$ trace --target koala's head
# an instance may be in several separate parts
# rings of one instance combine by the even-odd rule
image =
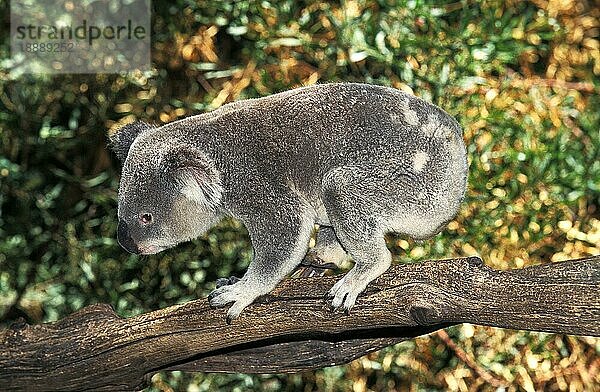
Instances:
[[[173,138],[148,124],[137,122],[124,127],[110,137],[110,145],[123,165],[118,198],[118,242],[127,251],[138,254],[154,254],[200,235],[218,220],[220,202],[222,191],[220,175],[211,159],[200,149]]]

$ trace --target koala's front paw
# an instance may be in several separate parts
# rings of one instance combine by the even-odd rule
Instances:
[[[233,302],[233,304],[228,311],[226,320],[229,325],[233,319],[237,318],[246,307],[253,303],[256,298],[265,293],[250,285],[246,281],[235,278],[234,283],[230,284],[222,285],[209,294],[208,298],[210,306],[215,307],[223,307]]]
[[[331,299],[330,303],[332,308],[337,310],[341,307],[347,314],[354,305],[359,294],[366,289],[367,284],[361,279],[351,270],[331,288],[327,295],[327,297]]]
[[[236,283],[240,281],[240,278],[239,278],[235,276],[232,276],[228,278],[218,278],[215,283],[216,289],[227,285],[231,285]]]

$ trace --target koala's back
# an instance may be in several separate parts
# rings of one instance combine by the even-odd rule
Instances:
[[[264,161],[295,164],[304,158],[320,161],[321,170],[327,170],[332,166],[362,161],[373,162],[381,159],[400,158],[412,148],[430,149],[435,154],[437,148],[444,148],[443,139],[458,139],[462,142],[462,131],[456,121],[437,107],[398,90],[374,85],[350,83],[315,85],[288,91],[263,98],[238,101],[206,114],[190,118],[185,120],[204,122],[217,136],[222,147],[237,149],[248,157],[256,156],[259,160]]]
[[[362,189],[354,190],[379,196],[378,204],[394,211],[399,226],[407,226],[402,220],[411,219],[420,214],[434,215],[441,226],[454,216],[465,191],[467,167],[466,152],[462,138],[462,130],[455,120],[438,107],[395,89],[366,84],[342,83],[308,86],[262,98],[234,102],[212,112],[170,124],[189,133],[190,128],[204,129],[196,142],[213,152],[224,175],[225,188],[235,189],[240,184],[267,182],[291,185],[309,198],[321,198],[324,181],[346,181],[350,173],[355,176],[364,171],[364,179],[356,179]],[[430,233],[409,233],[414,237],[427,237]],[[350,187],[357,184],[345,184]]]

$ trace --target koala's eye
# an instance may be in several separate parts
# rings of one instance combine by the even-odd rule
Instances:
[[[144,225],[148,225],[148,224],[152,223],[153,219],[152,214],[148,213],[141,213],[139,217],[139,221]]]

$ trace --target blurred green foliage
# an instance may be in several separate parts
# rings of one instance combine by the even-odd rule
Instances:
[[[155,256],[139,257],[126,254],[115,242],[118,163],[106,149],[106,132],[136,118],[159,124],[208,110],[233,100],[267,95],[300,85],[329,81],[359,81],[397,87],[436,103],[457,118],[464,127],[471,167],[467,200],[461,212],[444,233],[420,245],[392,235],[388,243],[399,262],[477,254],[494,268],[509,268],[600,253],[600,77],[599,10],[584,1],[500,1],[362,0],[337,2],[179,0],[154,3],[152,72],[115,75],[28,75],[13,79],[5,69],[0,73],[0,317],[4,325],[21,316],[31,323],[54,321],[96,301],[110,303],[121,316],[129,316],[207,295],[217,277],[243,274],[252,254],[247,235],[240,223],[228,219],[201,238]],[[152,390],[320,390],[324,391],[407,390],[493,390],[474,369],[461,361],[438,334],[394,346],[343,366],[292,375],[195,375],[176,372],[154,376]],[[600,345],[597,339],[497,330],[466,325],[449,329],[450,337],[487,372],[511,384],[508,390],[592,390],[600,384],[598,368]],[[9,58],[8,31],[1,30],[0,58]],[[0,1],[5,23],[8,27],[8,1]]]

